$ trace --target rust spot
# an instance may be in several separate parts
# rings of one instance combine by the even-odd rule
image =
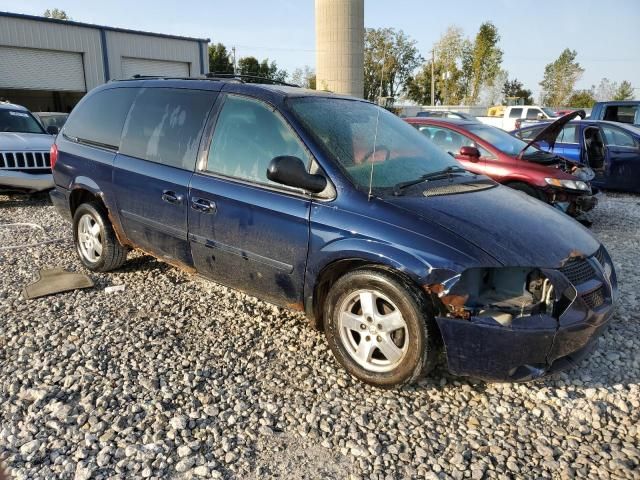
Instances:
[[[443,292],[444,292],[445,288],[442,284],[436,283],[434,284],[429,284],[423,285],[423,289],[428,293],[432,293],[438,295],[439,295]]]
[[[304,311],[304,307],[303,302],[297,302],[293,303],[290,303],[286,304],[286,308],[297,311]]]
[[[470,314],[464,307],[466,302],[468,298],[468,295],[459,295],[449,294],[441,297],[441,301],[447,308],[451,316],[463,319],[470,319]]]
[[[106,206],[107,215],[111,224],[117,239],[121,245],[130,247],[135,249],[135,246],[130,243],[121,228],[120,225],[111,214],[111,210]]]

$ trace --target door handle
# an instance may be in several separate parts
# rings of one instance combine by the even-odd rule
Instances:
[[[192,198],[191,209],[207,214],[211,214],[216,213],[217,209],[215,202],[200,198]]]
[[[173,191],[168,190],[164,190],[162,194],[162,200],[168,203],[173,204],[181,204],[183,200],[183,195],[177,194]]]

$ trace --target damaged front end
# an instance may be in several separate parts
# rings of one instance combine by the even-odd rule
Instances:
[[[528,381],[572,365],[593,348],[598,335],[611,313],[615,286],[606,278],[605,267],[598,262],[596,254],[589,258],[582,256],[570,258],[558,269],[512,267],[492,268],[471,268],[442,282],[426,284],[424,288],[431,296],[437,311],[436,318],[445,346],[449,370],[454,374],[472,376],[495,381]],[[598,298],[592,302],[593,292],[597,292]]]

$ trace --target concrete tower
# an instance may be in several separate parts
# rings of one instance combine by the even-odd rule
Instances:
[[[363,64],[364,60],[364,0],[315,0],[316,60],[316,88],[363,98],[364,78]]]

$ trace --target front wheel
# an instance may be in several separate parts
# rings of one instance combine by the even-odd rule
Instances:
[[[324,326],[329,345],[337,359],[351,375],[367,383],[384,388],[394,387],[410,383],[433,366],[436,356],[436,330],[435,323],[427,310],[423,297],[414,287],[385,272],[373,270],[359,270],[344,275],[332,287],[327,297],[325,307]]]
[[[120,267],[126,260],[128,250],[118,242],[109,219],[101,205],[92,202],[81,204],[75,212],[73,220],[73,229],[74,241],[79,258],[85,267],[90,270],[100,272],[106,272]]]

